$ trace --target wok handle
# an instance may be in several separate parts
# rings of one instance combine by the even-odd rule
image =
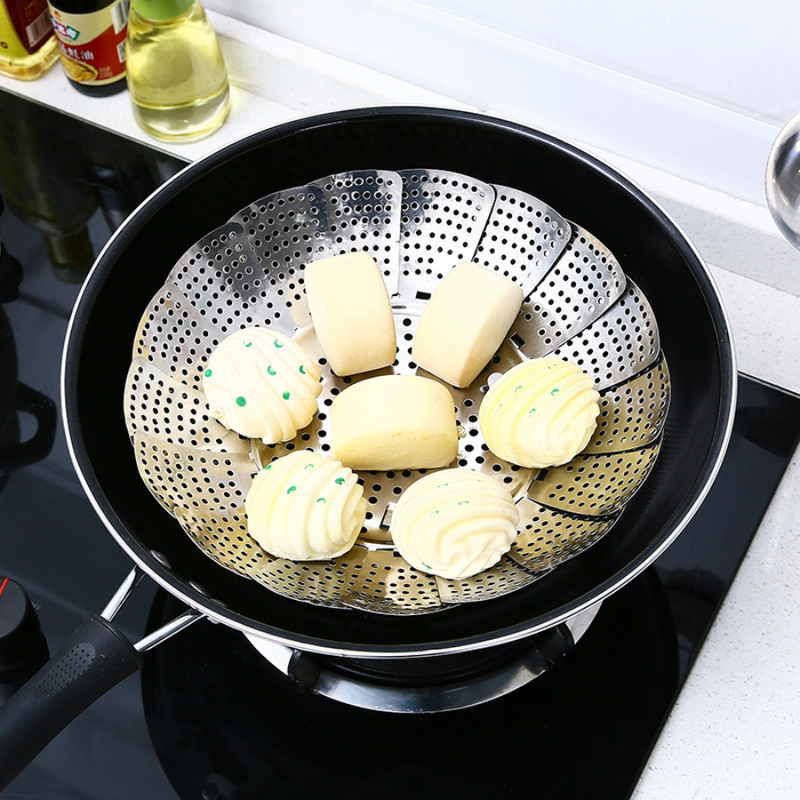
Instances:
[[[60,651],[35,676],[0,707],[0,793],[4,790],[57,734],[101,696],[141,667],[142,659],[135,647],[110,622],[91,612]]]

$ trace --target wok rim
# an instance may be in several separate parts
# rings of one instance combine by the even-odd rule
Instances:
[[[607,598],[648,568],[684,530],[708,494],[720,469],[731,437],[736,407],[737,385],[736,355],[729,320],[715,282],[703,258],[669,214],[636,183],[599,158],[562,139],[524,125],[485,114],[461,110],[411,106],[374,106],[302,117],[246,135],[190,163],[162,184],[131,213],[103,246],[75,301],[66,331],[61,362],[61,407],[68,451],[82,487],[104,526],[136,565],[166,591],[211,620],[253,637],[319,655],[381,659],[438,656],[502,645],[531,636],[561,624]],[[408,644],[343,643],[295,633],[248,618],[206,595],[165,568],[118,518],[96,476],[84,442],[77,413],[77,372],[83,336],[97,293],[115,262],[107,254],[135,235],[141,224],[199,174],[256,145],[314,129],[367,118],[458,121],[493,127],[542,142],[580,160],[633,195],[690,265],[716,328],[720,367],[720,394],[715,434],[703,465],[686,500],[689,505],[670,531],[640,552],[632,562],[591,590],[554,610],[501,629],[445,641]]]

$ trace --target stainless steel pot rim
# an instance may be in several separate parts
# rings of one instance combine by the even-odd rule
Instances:
[[[62,358],[61,378],[62,414],[69,452],[82,486],[100,519],[131,559],[160,586],[214,622],[222,623],[243,633],[318,654],[380,658],[428,656],[468,651],[516,641],[562,623],[612,594],[638,575],[663,553],[684,529],[704,500],[719,470],[730,438],[735,410],[736,382],[735,352],[727,316],[712,276],[699,253],[668,214],[643,190],[611,166],[567,143],[518,124],[479,114],[441,109],[402,107],[378,107],[322,115],[298,120],[255,133],[210,154],[183,169],[155,191],[111,237],[99,255],[81,290],[69,321]],[[365,117],[449,119],[496,126],[524,136],[532,136],[576,157],[632,191],[662,226],[673,231],[673,236],[688,250],[700,272],[696,277],[705,282],[705,296],[716,299],[716,311],[722,323],[719,329],[719,346],[722,354],[723,384],[728,383],[717,423],[718,436],[697,482],[702,484],[694,493],[688,507],[667,536],[643,552],[635,562],[597,587],[593,592],[578,598],[564,607],[534,620],[486,634],[434,643],[380,645],[332,642],[292,633],[245,618],[176,577],[136,541],[136,537],[125,529],[104,497],[86,457],[77,420],[72,420],[73,389],[69,379],[84,319],[91,310],[90,298],[97,282],[103,279],[101,267],[107,253],[133,232],[148,207],[177,191],[198,172],[225,161],[234,150],[265,138],[279,138],[299,131]]]

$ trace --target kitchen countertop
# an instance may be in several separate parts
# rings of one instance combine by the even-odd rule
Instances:
[[[797,746],[800,741],[800,672],[794,667],[800,656],[800,623],[794,611],[800,598],[800,454],[795,455],[674,708],[634,794],[634,800],[793,797],[800,786]],[[37,82],[25,83],[0,76],[0,87],[191,160],[256,130],[307,115],[351,107],[379,105],[414,105],[466,108],[461,103],[273,35],[240,22],[208,12],[220,37],[231,77],[233,104],[230,120],[210,138],[190,145],[165,145],[149,138],[134,124],[126,93],[103,99],[85,97],[71,88],[58,65]],[[718,287],[734,334],[739,371],[800,394],[800,362],[794,353],[800,327],[800,255],[779,236],[765,207],[738,200],[612,153],[592,151],[642,187],[673,217],[706,261]]]

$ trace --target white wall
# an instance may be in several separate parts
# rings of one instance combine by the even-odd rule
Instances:
[[[571,140],[608,150],[763,206],[763,177],[768,150],[780,125],[800,104],[800,4],[783,0],[765,0],[747,5],[741,0],[601,0],[578,2],[547,0],[293,0],[204,0],[206,6],[280,35],[427,88],[492,113],[526,123]]]

